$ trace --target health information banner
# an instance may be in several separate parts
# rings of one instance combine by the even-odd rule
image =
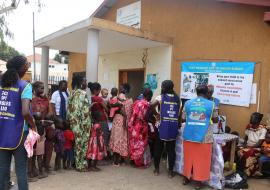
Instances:
[[[215,89],[213,96],[219,99],[220,103],[224,104],[240,106],[248,107],[250,103],[251,97],[252,86],[255,63],[253,62],[184,62],[180,65],[182,66],[181,75],[181,98],[191,99],[196,97],[196,87],[201,84],[209,85],[210,84],[214,85]]]

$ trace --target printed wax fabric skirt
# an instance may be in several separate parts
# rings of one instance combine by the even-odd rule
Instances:
[[[254,176],[259,170],[259,166],[258,161],[261,154],[261,149],[259,148],[253,148],[249,147],[247,148],[243,148],[238,151],[238,155],[239,159],[238,164],[237,163],[239,170],[240,170],[245,172],[247,176]]]
[[[96,160],[101,160],[105,157],[107,156],[107,151],[104,139],[104,135],[103,131],[102,126],[98,124],[94,124],[91,129],[91,132],[88,144],[87,157],[87,159]]]
[[[113,124],[111,132],[110,141],[110,148],[112,152],[120,154],[123,157],[128,157],[129,153],[128,148],[128,133],[126,124],[122,115],[118,114],[116,114],[113,121]]]

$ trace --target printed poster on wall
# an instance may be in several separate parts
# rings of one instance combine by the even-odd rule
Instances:
[[[157,74],[147,74],[147,83],[150,85],[152,90],[156,90],[158,85],[158,81]]]
[[[253,77],[255,62],[184,62],[180,65],[182,66],[181,75],[181,98],[191,99],[196,97],[196,87],[201,84],[209,85],[210,84],[214,85],[215,89],[213,96],[219,99],[222,104],[241,106],[248,107],[250,103],[251,99],[252,85],[253,81]]]

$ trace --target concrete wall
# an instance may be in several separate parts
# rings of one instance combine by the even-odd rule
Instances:
[[[112,54],[102,55],[99,58],[98,77],[98,81],[101,83],[102,87],[110,89],[110,88],[119,86],[119,70],[132,69],[139,69],[144,68],[142,60],[143,54],[145,50],[141,50],[125,52]],[[158,95],[160,91],[162,81],[171,78],[171,67],[172,47],[159,47],[148,49],[148,62],[145,68],[145,74],[158,74],[158,89],[154,91],[154,97]],[[70,53],[69,64],[69,89],[71,89],[72,76],[74,72],[85,72],[86,68],[86,54]],[[145,78],[146,81],[146,75]]]
[[[100,61],[98,71],[98,79],[102,86],[106,88],[119,87],[119,70],[128,69],[134,69],[143,68],[142,58],[144,50],[139,50],[137,51],[126,52],[104,55],[100,56]],[[148,50],[148,62],[145,68],[145,74],[158,74],[158,89],[153,93],[155,97],[160,91],[160,83],[164,80],[171,78],[170,73],[171,69],[170,65],[171,61],[172,49],[171,47],[160,47],[156,48],[152,48]],[[146,75],[145,78],[146,80]]]
[[[176,85],[176,91],[180,92],[180,77],[181,73],[179,63],[182,61],[213,60],[253,61],[257,62],[254,80],[259,86],[261,93],[261,101],[259,111],[267,115],[269,107],[268,101],[269,97],[269,93],[270,63],[270,26],[263,22],[263,14],[268,9],[259,7],[226,3],[222,3],[216,0],[142,0],[142,18],[141,29],[159,33],[163,35],[173,37],[174,39],[172,66],[172,78]],[[222,105],[221,112],[227,116],[229,126],[234,130],[241,132],[242,134],[249,120],[249,117],[252,112],[256,111],[257,105],[251,105],[250,108]],[[103,18],[114,21],[116,20],[116,10],[135,1],[133,0],[118,0],[116,4]]]

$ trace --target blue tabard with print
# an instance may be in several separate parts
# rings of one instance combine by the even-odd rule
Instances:
[[[187,141],[197,142],[202,143],[207,133],[210,124],[213,111],[215,104],[214,102],[201,97],[199,97],[194,99],[190,100],[185,103],[186,123],[183,134],[183,139]]]
[[[18,80],[17,84],[13,86],[8,88],[4,88],[0,87],[0,149],[15,149],[20,145],[23,134],[24,120],[22,113],[22,109],[21,96],[24,90],[28,83],[22,80]]]
[[[220,100],[216,98],[213,98],[213,102],[215,103],[215,107],[218,108],[220,103]]]
[[[172,94],[164,94],[166,95],[162,95],[161,109],[160,113],[161,121],[159,129],[159,133],[160,139],[165,140],[175,140],[177,136],[178,132],[178,122],[180,105],[180,101],[178,97]]]

